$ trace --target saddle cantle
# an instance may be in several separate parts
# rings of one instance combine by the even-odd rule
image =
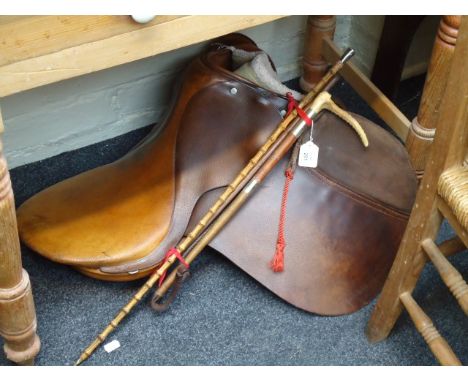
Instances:
[[[236,65],[232,47],[247,52],[259,51],[256,45],[244,36],[236,34],[225,37],[192,62],[182,79],[177,96],[165,120],[147,138],[120,160],[61,182],[39,193],[20,207],[18,217],[21,238],[32,249],[51,260],[70,265],[92,277],[111,280],[126,280],[144,277],[158,266],[165,254],[200,218],[266,139],[280,121],[287,102],[285,97],[262,86],[244,68],[235,73]],[[275,168],[256,193],[210,244],[276,294],[297,307],[320,314],[344,314],[358,309],[369,302],[379,291],[395,255],[409,216],[416,190],[416,180],[404,147],[386,131],[362,117],[355,116],[368,135],[370,147],[363,149],[356,135],[340,119],[326,112],[314,124],[314,141],[321,147],[317,169],[298,168],[290,189],[285,226],[285,271],[276,274],[268,266],[275,250],[286,159]]]

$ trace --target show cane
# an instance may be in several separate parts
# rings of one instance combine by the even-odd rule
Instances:
[[[207,230],[197,243],[192,247],[184,259],[189,264],[194,261],[198,255],[214,238],[224,226],[230,220],[262,182],[280,160],[291,148],[306,129],[306,125],[305,121],[298,121],[293,127],[275,151],[273,155],[265,162],[251,180],[225,210],[219,216]],[[328,110],[341,118],[351,126],[358,135],[364,147],[368,146],[368,142],[367,137],[364,131],[357,121],[350,115],[342,110],[332,101],[329,93],[323,91],[314,102],[308,113],[308,117],[313,119],[318,115],[321,110]],[[168,280],[155,292],[162,296],[170,286],[171,280]],[[174,280],[176,276],[176,270],[169,276]]]
[[[305,122],[296,118],[298,114],[294,111],[283,120],[256,154],[243,169],[191,232],[177,245],[176,250],[180,253],[184,253],[195,241],[199,239],[185,259],[189,264],[211,240],[206,238],[214,237],[229,219],[225,216],[233,215],[235,206],[240,206],[254,188],[258,173],[242,190],[219,217],[213,222],[212,217],[226,207],[226,202],[231,194],[236,192],[247,176],[291,123],[296,124],[292,134],[300,134],[292,141],[291,146],[306,127]],[[79,365],[89,358],[92,353],[103,343],[108,336],[130,312],[134,307],[177,260],[177,256],[173,254],[155,271],[140,289],[120,311],[110,323],[85,350],[74,365]],[[338,72],[344,64],[354,53],[353,49],[348,49],[341,58],[327,73],[311,92],[306,95],[299,106],[306,109],[314,118],[325,105],[335,104],[330,99],[316,96]],[[272,160],[277,162],[281,157],[277,158],[275,151],[262,167],[270,165]],[[283,149],[285,144],[289,144],[291,139],[286,139],[278,146]],[[312,106],[308,106],[313,99]],[[200,240],[200,235],[204,232],[203,236]],[[209,230],[204,231],[210,225]]]
[[[248,173],[237,186],[235,189],[227,188],[228,195],[220,206],[212,214],[209,212],[210,216],[205,225],[205,229],[224,209],[237,195],[240,191],[252,178],[256,172],[276,149],[282,141],[292,129],[292,123],[284,128],[280,125],[273,134],[278,133],[272,144],[270,145],[268,150],[262,156],[251,168]],[[310,104],[316,96],[321,91],[330,89],[335,84],[339,77],[337,74],[348,60],[354,56],[354,50],[348,47],[341,57],[327,72],[324,76],[305,97],[299,105],[302,109],[306,105]],[[162,284],[158,288],[155,292],[151,302],[152,308],[161,312],[167,308],[160,308],[156,309],[157,306],[164,306],[158,303],[164,296],[174,283],[177,277],[178,270],[174,269],[166,278]],[[196,237],[189,245],[193,245],[197,239],[201,235],[202,231]],[[277,131],[281,128],[281,132]],[[223,198],[224,194],[220,197]]]

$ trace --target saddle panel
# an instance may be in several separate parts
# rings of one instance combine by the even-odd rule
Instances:
[[[337,117],[326,112],[315,124],[314,139],[320,148],[319,166],[316,170],[298,167],[290,187],[286,211],[285,232],[286,243],[283,272],[275,273],[270,267],[276,245],[281,202],[285,178],[284,171],[287,165],[287,158],[283,159],[267,177],[258,190],[209,245],[214,248],[282,299],[304,310],[325,315],[337,315],[351,313],[368,304],[379,292],[390,268],[405,229],[416,191],[415,177],[401,144],[381,128],[362,117],[354,115],[364,128],[369,138],[371,153],[362,147],[353,133],[345,134],[350,128]],[[357,169],[361,178],[367,176],[362,182],[377,181],[376,176],[392,176],[393,182],[399,185],[399,194],[374,186],[372,196],[358,188],[351,188],[349,180]],[[346,155],[354,157],[346,165],[346,177],[339,179],[340,172],[327,173],[325,162],[334,158],[337,148],[344,150],[356,139],[356,150],[350,150]],[[189,228],[197,221],[222,190],[217,190],[204,196],[194,211]],[[396,153],[397,157],[387,156],[388,152]],[[343,133],[351,142],[344,143]],[[367,160],[374,155],[375,160]]]

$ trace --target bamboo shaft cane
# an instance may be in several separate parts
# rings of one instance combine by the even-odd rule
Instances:
[[[283,120],[265,143],[218,199],[196,226],[175,248],[182,254],[189,247],[212,221],[212,217],[222,208],[228,198],[239,186],[249,173],[261,159],[278,138],[296,117],[297,113],[294,110],[290,115]],[[87,359],[105,340],[108,336],[120,323],[133,308],[145,295],[159,279],[165,271],[167,271],[176,260],[176,256],[172,255],[154,272],[141,288],[123,308],[119,312],[109,324],[84,351],[74,365],[79,365]],[[311,102],[316,96],[336,74],[343,66],[346,61],[353,56],[354,52],[352,49],[348,49],[343,55],[341,59],[333,66],[311,92],[308,93],[301,102],[299,106],[303,108]]]
[[[252,178],[256,172],[266,161],[270,156],[278,147],[286,136],[293,128],[293,124],[288,124],[278,135],[274,141],[260,158],[252,167],[251,169],[234,190],[230,191],[228,186],[229,194],[224,201],[209,218],[206,223],[205,227],[209,226],[219,215],[224,209],[237,195],[242,189]],[[344,63],[352,57],[355,52],[351,49],[347,49],[338,62],[334,64],[321,80],[306,96],[299,106],[303,108],[303,104],[309,104],[321,91],[331,89],[338,79],[336,75],[342,67]],[[159,301],[165,294],[173,284],[177,275],[177,269],[174,269],[166,278],[161,286],[156,290],[154,300]],[[195,239],[191,241],[190,245],[194,244],[196,238],[200,237],[201,232]],[[298,114],[294,110],[294,115]],[[284,119],[283,123],[287,122]]]
[[[264,162],[257,172],[252,176],[250,181],[210,226],[199,240],[194,245],[184,259],[189,264],[194,261],[198,254],[208,245],[224,226],[234,215],[248,198],[249,196],[271,171],[274,167],[291,148],[304,131],[306,127],[305,121],[299,121],[287,129],[286,136],[280,141],[275,150]],[[347,122],[354,128],[361,140],[364,147],[368,147],[368,142],[367,137],[357,121],[336,106],[332,101],[328,93],[322,93],[317,100],[317,104],[314,109],[315,101],[308,115],[312,120],[316,117],[322,109],[326,109],[336,114]],[[157,291],[157,296],[163,296],[174,280],[176,276],[177,270],[174,270]]]

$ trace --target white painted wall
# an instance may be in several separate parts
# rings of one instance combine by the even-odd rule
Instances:
[[[64,81],[7,97],[0,101],[5,124],[4,144],[5,152],[10,168],[36,161],[120,135],[135,129],[155,123],[165,111],[169,99],[174,78],[192,57],[199,53],[205,44],[199,44],[99,72]],[[282,80],[284,81],[300,76],[306,16],[293,16],[267,24],[241,31],[250,37],[272,56]],[[357,52],[355,60],[366,73],[370,73],[374,61],[384,16],[338,16],[335,39],[340,46],[353,46]],[[417,51],[411,59],[421,68],[420,55]],[[417,42],[415,51],[420,47]]]

